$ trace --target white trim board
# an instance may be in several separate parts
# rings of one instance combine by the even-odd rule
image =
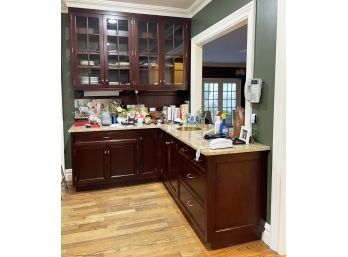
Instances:
[[[254,55],[255,21],[256,5],[255,0],[253,0],[239,9],[202,32],[194,37],[191,41],[191,102],[190,111],[195,114],[202,106],[202,99],[201,95],[202,87],[202,47],[206,44],[247,24],[248,25],[247,40],[246,72],[246,79],[252,78],[254,73]],[[246,101],[245,104],[245,125],[251,128],[251,119],[252,107],[250,102]]]
[[[65,175],[66,181],[72,181],[72,169],[65,169]]]
[[[263,242],[269,246],[270,246],[271,242],[271,225],[267,223],[265,223],[265,229],[262,234],[262,237],[261,238]]]
[[[176,17],[191,18],[213,0],[196,0],[188,9],[168,7],[155,5],[149,5],[130,3],[121,2],[104,0],[62,0],[66,5],[68,7],[83,8],[90,9],[103,10],[123,12],[132,13],[138,13],[151,15],[170,16]]]
[[[286,216],[286,165],[286,161],[285,157],[286,153],[285,147],[286,141],[286,84],[285,37],[285,29],[286,25],[285,18],[285,0],[278,0],[277,28],[276,51],[275,81],[274,98],[274,109],[273,132],[272,170],[271,214],[272,228],[270,248],[283,256],[286,252],[286,245],[285,240],[286,226],[285,222]]]

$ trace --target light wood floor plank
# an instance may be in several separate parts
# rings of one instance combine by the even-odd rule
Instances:
[[[68,192],[62,191],[62,218],[61,222],[62,240],[62,257],[69,257],[234,257],[268,257],[279,256],[261,241],[258,241],[217,250],[210,250],[205,248],[196,235],[161,183],[156,182],[147,184],[75,193],[71,186]]]

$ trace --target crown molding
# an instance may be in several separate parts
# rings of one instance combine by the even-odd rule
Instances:
[[[204,0],[202,1],[195,1],[188,9],[190,13],[190,17],[188,18],[192,18],[194,16],[207,5],[213,0]]]
[[[62,0],[62,13],[64,2],[66,7],[83,8],[90,9],[105,10],[122,12],[135,13],[154,15],[169,16],[187,18],[191,18],[209,3],[213,0],[202,0],[204,1],[197,0],[187,9],[168,7],[153,5],[149,5],[129,3],[120,2],[104,0]],[[65,13],[65,7],[64,10]]]
[[[61,0],[61,13],[68,13],[68,8],[65,2],[63,1],[65,0]]]

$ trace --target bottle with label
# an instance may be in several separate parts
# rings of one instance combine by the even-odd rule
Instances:
[[[220,125],[219,132],[221,134],[223,134],[227,136],[228,134],[228,128],[225,122],[226,118],[226,112],[222,112],[221,115],[221,120],[222,120]]]
[[[220,134],[224,134],[224,135],[228,136],[228,128],[225,122],[225,119],[223,119],[220,124],[219,132]]]

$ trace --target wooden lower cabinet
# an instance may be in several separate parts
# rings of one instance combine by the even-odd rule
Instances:
[[[266,213],[267,167],[267,151],[259,152],[250,152],[207,156],[201,155],[198,161],[195,160],[195,150],[160,129],[138,129],[140,130],[76,133],[72,135],[73,161],[73,173],[74,183],[77,191],[130,183],[137,183],[160,178],[170,194],[203,243],[214,249],[247,242],[260,239],[264,228]]]
[[[140,154],[141,152],[140,159],[140,166],[139,171],[141,176],[144,177],[152,177],[157,176],[156,153],[156,142],[158,133],[156,129],[145,129],[140,131]]]
[[[73,183],[77,191],[86,190],[109,187],[115,185],[137,183],[155,179],[156,177],[156,169],[155,158],[149,155],[154,153],[153,139],[155,140],[156,130],[149,130],[115,131],[101,132],[81,132],[72,134],[73,164]],[[151,145],[148,141],[152,141]]]
[[[76,172],[74,178],[75,176],[75,184],[83,185],[87,185],[105,182],[107,180],[106,159],[105,161],[106,150],[105,145],[91,142],[85,142],[76,144],[73,151],[74,155],[74,171],[84,171],[82,172]]]
[[[137,176],[139,172],[139,143],[137,138],[133,138],[129,139],[125,139],[117,140],[113,142],[107,143],[108,147],[107,154],[108,152],[109,175],[109,179],[111,180],[130,179]]]
[[[161,132],[158,145],[158,159],[159,157],[158,165],[160,166],[161,174],[160,176],[163,182],[166,187],[175,198],[177,198],[179,193],[178,170],[179,165],[178,160],[178,141],[171,136],[163,132]]]

